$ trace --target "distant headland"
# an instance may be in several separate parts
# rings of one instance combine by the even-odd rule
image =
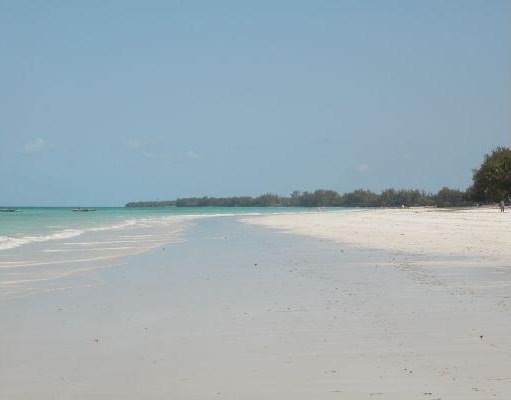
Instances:
[[[444,188],[436,194],[429,194],[419,190],[400,190],[388,189],[379,194],[364,189],[360,189],[350,193],[340,194],[333,190],[316,190],[312,192],[302,192],[296,191],[287,196],[281,196],[269,193],[254,197],[248,196],[224,197],[202,197],[180,198],[175,200],[157,201],[142,201],[126,203],[126,207],[370,207],[431,206],[464,206],[472,204],[469,200],[465,199],[465,193],[459,190]]]
[[[359,189],[349,193],[340,194],[333,190],[316,190],[312,192],[304,192],[296,191],[287,196],[281,196],[269,193],[254,197],[248,196],[222,197],[201,197],[179,198],[175,200],[153,201],[139,201],[126,203],[125,207],[293,207],[406,207],[419,206],[460,207],[499,202],[511,202],[511,149],[507,147],[498,147],[490,153],[485,155],[484,160],[480,167],[474,170],[472,186],[465,191],[445,187],[436,193],[430,193],[417,189],[386,189],[380,193],[376,193],[369,190]]]

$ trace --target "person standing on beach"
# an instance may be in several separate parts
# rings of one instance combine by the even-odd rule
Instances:
[[[500,205],[500,210],[501,212],[505,212],[505,201],[503,200],[501,200]]]

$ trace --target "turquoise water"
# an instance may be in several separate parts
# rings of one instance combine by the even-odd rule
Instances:
[[[276,213],[307,212],[308,208],[236,207],[182,207],[152,208],[99,208],[93,212],[74,212],[67,208],[58,208],[19,208],[20,212],[0,212],[0,250],[18,247],[36,241],[41,241],[73,237],[77,236],[89,230],[114,228],[120,226],[134,224],[144,220],[175,215],[210,215],[241,214],[267,214]]]

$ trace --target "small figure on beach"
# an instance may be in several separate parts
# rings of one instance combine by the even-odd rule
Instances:
[[[500,210],[501,212],[505,212],[505,202],[506,201],[502,200],[500,202]]]

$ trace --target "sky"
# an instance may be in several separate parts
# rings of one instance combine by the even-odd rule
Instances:
[[[333,189],[344,193],[361,187],[376,191],[388,188],[418,188],[434,192],[445,186],[464,189],[471,184],[472,169],[479,166],[485,153],[498,146],[511,146],[511,3],[507,0],[371,1],[367,0],[149,1],[53,1],[0,0],[0,205],[90,205],[119,206],[129,201],[198,196],[256,195],[268,192],[287,194],[295,190]]]

